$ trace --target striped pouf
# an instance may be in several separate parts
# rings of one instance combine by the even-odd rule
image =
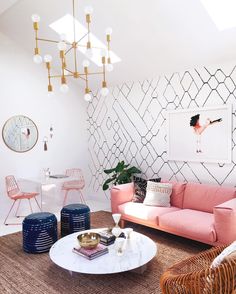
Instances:
[[[55,215],[51,213],[45,212],[38,213],[34,213],[27,216],[23,221],[23,251],[30,253],[39,253],[48,252],[51,247],[57,240],[57,220]]]
[[[63,237],[69,234],[76,232],[90,229],[90,210],[88,206],[83,204],[70,204],[65,206],[64,206],[61,211],[61,236]]]

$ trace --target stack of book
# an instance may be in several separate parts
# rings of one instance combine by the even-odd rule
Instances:
[[[116,238],[115,237],[110,231],[101,231],[100,233],[99,231],[100,238],[101,236],[100,243],[106,246],[108,246],[114,243]]]
[[[94,249],[87,249],[80,247],[82,248],[78,248],[74,247],[73,249],[73,253],[74,252],[90,260],[94,259],[98,257],[108,253],[108,248],[105,246],[101,244],[97,244],[99,245]]]

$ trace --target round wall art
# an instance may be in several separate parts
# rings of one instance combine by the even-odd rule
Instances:
[[[37,142],[38,138],[38,131],[37,127],[33,121],[29,118],[25,116],[21,115],[16,115],[18,116],[14,116],[7,120],[3,127],[2,131],[2,135],[4,143],[8,146],[7,147],[16,152],[25,152],[30,150],[34,147]]]

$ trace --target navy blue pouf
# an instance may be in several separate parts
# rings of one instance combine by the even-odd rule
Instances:
[[[90,229],[90,210],[88,206],[83,204],[71,204],[63,207],[61,211],[61,236],[63,237],[69,234],[85,230]]]
[[[55,215],[51,213],[45,212],[38,213],[34,213],[27,216],[23,221],[23,251],[30,253],[39,253],[48,252],[51,247],[57,240],[57,220]]]

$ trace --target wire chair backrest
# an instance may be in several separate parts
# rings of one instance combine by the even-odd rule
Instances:
[[[12,197],[20,192],[20,190],[15,178],[13,175],[8,175],[10,176],[6,176],[5,179],[7,193],[10,198],[12,198]]]
[[[71,168],[73,169],[67,169],[66,171],[66,175],[71,177],[76,180],[79,180],[80,182],[84,182],[84,179],[83,174],[81,169],[75,168]]]

